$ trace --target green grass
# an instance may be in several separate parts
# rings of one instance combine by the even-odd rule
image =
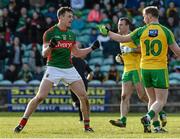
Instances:
[[[169,114],[167,128],[169,132],[163,134],[147,133],[143,133],[143,129],[140,121],[140,117],[144,114],[128,114],[128,120],[127,127],[123,129],[116,127],[110,125],[108,121],[111,119],[115,119],[118,118],[118,113],[114,114],[106,113],[91,113],[91,125],[95,131],[95,133],[83,133],[83,124],[78,121],[78,113],[34,113],[30,119],[27,125],[22,132],[23,133],[17,134],[13,133],[13,129],[17,124],[21,117],[22,113],[4,113],[0,112],[0,138],[180,138],[180,114]]]

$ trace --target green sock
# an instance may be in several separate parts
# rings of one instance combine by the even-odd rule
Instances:
[[[153,124],[154,128],[159,127],[160,127],[160,122],[158,121],[153,121]]]
[[[147,113],[147,114],[152,120],[154,118],[155,114],[156,113],[152,110]]]
[[[124,115],[123,117],[120,118],[120,122],[121,121],[124,123],[126,123],[127,119]]]
[[[162,111],[159,112],[159,116],[160,115],[166,114],[166,112],[162,110]]]

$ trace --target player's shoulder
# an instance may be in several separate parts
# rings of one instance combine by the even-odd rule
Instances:
[[[144,32],[145,28],[146,30],[148,26],[146,25],[144,25],[144,26],[136,28],[134,31],[130,33],[131,35],[131,36],[135,34],[139,36],[142,36],[140,35]]]
[[[172,31],[167,27],[161,24],[158,25],[162,28],[162,29],[167,31],[170,32]]]
[[[75,33],[70,29],[68,29],[67,33],[71,35],[75,36]]]
[[[51,27],[44,32],[44,34],[47,34],[52,33],[55,29],[56,25],[55,25]]]

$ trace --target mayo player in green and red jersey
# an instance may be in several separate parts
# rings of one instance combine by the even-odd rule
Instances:
[[[141,122],[144,128],[144,132],[151,132],[150,121],[153,120],[153,125],[158,126],[153,131],[157,133],[166,132],[159,126],[158,118],[158,114],[166,104],[168,95],[168,90],[169,84],[168,80],[167,61],[167,53],[169,48],[178,56],[180,56],[180,49],[175,41],[174,37],[171,31],[167,28],[158,23],[159,12],[156,6],[150,6],[143,9],[143,13],[144,21],[146,24],[145,26],[137,28],[136,30],[127,35],[120,35],[116,33],[111,32],[108,28],[103,25],[99,27],[100,32],[105,35],[109,35],[112,39],[121,42],[128,42],[132,41],[134,42],[139,41],[141,49],[141,61],[140,65],[141,71],[142,81],[149,99],[148,108],[148,113],[141,118]]]
[[[44,76],[41,82],[38,92],[35,97],[31,99],[27,106],[26,110],[23,116],[23,117],[18,125],[14,130],[17,133],[21,132],[24,127],[26,124],[28,119],[31,115],[36,109],[39,104],[47,97],[49,92],[53,85],[57,85],[61,80],[65,85],[68,85],[73,92],[77,95],[80,101],[82,114],[83,114],[84,126],[84,131],[87,132],[93,132],[93,130],[90,126],[90,120],[89,118],[90,108],[84,84],[81,77],[80,76],[74,67],[73,67],[71,59],[71,52],[74,56],[79,57],[81,57],[85,55],[98,48],[99,48],[99,42],[97,41],[94,42],[91,47],[80,49],[76,46],[76,38],[75,34],[71,31],[69,29],[73,20],[73,12],[71,8],[69,7],[62,7],[57,10],[58,23],[46,31],[43,36],[43,48],[42,53],[43,57],[47,57],[47,68],[45,72]]]

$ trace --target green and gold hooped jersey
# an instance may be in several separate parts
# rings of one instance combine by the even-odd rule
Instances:
[[[71,50],[73,46],[74,48],[76,38],[74,33],[72,31],[66,30],[68,31],[63,31],[59,29],[60,28],[56,25],[55,25],[49,29],[44,33],[43,38],[43,43],[49,43],[50,39],[51,40],[54,36],[58,42],[58,43],[55,48],[54,47],[50,55],[48,56],[47,61],[47,65],[50,66],[61,68],[70,68],[74,65],[72,65],[71,54]]]
[[[138,28],[130,34],[132,40],[135,41],[139,41],[141,48],[141,62],[140,67],[144,69],[160,69],[167,68],[167,56],[168,46],[174,43],[175,40],[173,35],[171,31],[165,27],[158,23],[152,23],[139,28]]]
[[[122,56],[124,63],[124,72],[127,72],[133,70],[138,70],[140,68],[140,64],[141,54],[139,53],[135,53],[131,52],[133,53],[126,53],[122,54]],[[123,47],[137,48],[137,46],[132,42],[128,42],[126,43],[120,43],[120,48],[122,51]]]

